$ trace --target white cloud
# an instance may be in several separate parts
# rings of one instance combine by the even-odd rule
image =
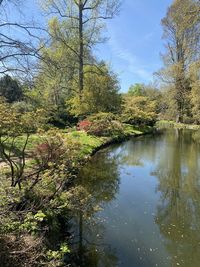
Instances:
[[[109,45],[114,56],[117,57],[122,60],[125,61],[127,67],[123,70],[126,71],[128,71],[134,75],[147,82],[152,81],[153,76],[151,71],[148,71],[148,68],[142,64],[141,63],[139,59],[131,52],[128,49],[124,48],[121,47],[118,40],[116,39],[114,35],[112,35],[112,37],[109,41]]]

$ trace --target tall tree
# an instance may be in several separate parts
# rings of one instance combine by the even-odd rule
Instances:
[[[59,40],[65,44],[66,48],[71,51],[76,59],[78,72],[78,80],[79,98],[81,99],[84,88],[84,66],[94,64],[88,54],[88,51],[91,51],[92,47],[103,40],[100,33],[104,26],[102,21],[107,19],[111,19],[118,13],[119,9],[119,0],[49,0],[44,2],[43,2],[46,11],[50,14],[56,15],[59,19],[59,22],[56,23],[54,30],[54,36]],[[66,35],[71,41],[72,42],[66,42]]]
[[[98,64],[98,69],[93,66],[88,66],[84,68],[85,76],[85,86],[82,95],[81,104],[80,99],[78,94],[74,94],[74,96],[70,99],[68,103],[70,104],[71,108],[71,113],[76,116],[81,115],[89,115],[94,113],[103,112],[111,112],[115,113],[119,111],[121,106],[121,96],[119,93],[120,85],[119,87],[119,82],[116,75],[108,68],[104,62],[100,63],[102,64]]]
[[[192,112],[193,118],[195,122],[196,123],[200,123],[200,60],[197,62],[193,63],[190,67],[190,72],[191,88],[191,96]]]
[[[189,104],[188,103],[189,99],[187,97],[191,90],[190,85],[188,78],[188,69],[190,64],[197,59],[200,55],[199,50],[200,34],[200,6],[199,1],[191,0],[175,0],[172,4],[168,9],[166,17],[162,20],[162,24],[164,32],[164,37],[166,40],[166,53],[163,57],[165,67],[159,74],[163,80],[171,83],[171,87],[174,92],[173,96],[177,107],[176,114],[176,118],[177,122],[182,121],[185,114],[187,116]]]

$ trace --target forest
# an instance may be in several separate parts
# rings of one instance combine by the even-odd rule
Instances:
[[[77,247],[72,245],[76,240],[76,235],[82,238],[80,229],[71,234],[69,230],[73,221],[82,220],[99,209],[98,202],[79,175],[81,169],[95,152],[106,145],[123,141],[131,137],[153,132],[157,124],[171,125],[179,127],[200,129],[200,2],[196,0],[173,0],[161,22],[163,32],[164,52],[161,56],[164,66],[154,71],[154,81],[148,84],[136,83],[122,91],[118,74],[114,72],[110,64],[95,55],[96,46],[106,43],[106,23],[118,17],[123,6],[123,0],[39,0],[40,14],[45,21],[42,25],[34,18],[29,21],[24,20],[24,0],[0,0],[0,174],[0,266],[6,267],[39,266],[87,266],[87,260],[81,256],[85,252],[81,241]]]

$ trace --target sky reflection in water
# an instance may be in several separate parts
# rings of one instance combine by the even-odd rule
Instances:
[[[195,131],[169,130],[160,135],[146,136],[131,140],[122,144],[112,146],[96,154],[92,159],[83,169],[81,175],[82,183],[92,195],[92,204],[101,206],[102,210],[98,212],[90,214],[90,218],[85,217],[77,226],[82,229],[82,253],[80,266],[101,267],[149,267],[156,266],[167,267],[171,266],[200,267],[200,165],[199,146],[197,142],[198,135]]]

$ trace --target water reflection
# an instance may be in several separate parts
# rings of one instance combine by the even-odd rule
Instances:
[[[200,173],[200,161],[198,139],[198,135],[195,131],[171,130],[160,135],[146,136],[111,147],[95,155],[91,161],[84,167],[80,176],[80,182],[91,196],[90,203],[93,207],[100,206],[102,211],[91,210],[87,215],[80,211],[75,221],[74,227],[77,233],[75,240],[75,245],[77,253],[74,257],[74,266],[107,267],[117,266],[130,267],[172,266],[200,267]]]
[[[92,158],[92,161],[88,163],[86,167],[83,168],[80,174],[80,184],[83,186],[90,196],[89,200],[90,202],[88,206],[93,208],[86,208],[85,212],[80,211],[78,215],[74,220],[75,224],[74,227],[78,237],[74,239],[76,245],[72,249],[77,252],[73,259],[70,259],[74,262],[74,266],[89,267],[87,266],[94,267],[100,266],[105,267],[112,267],[117,266],[118,259],[113,248],[104,241],[105,228],[102,220],[94,217],[96,209],[102,209],[108,203],[114,199],[119,189],[120,178],[118,168],[118,155],[114,154],[108,154],[106,150],[100,152]]]
[[[165,238],[165,245],[167,250],[171,257],[171,262],[172,266],[179,266],[177,265],[188,267],[188,266],[195,267],[199,266],[200,260],[200,255],[199,251],[200,247],[200,198],[199,155],[199,150],[197,149],[197,145],[192,139],[192,132],[179,130],[174,133],[169,131],[166,137],[173,146],[166,146],[166,150],[159,162],[156,173],[159,180],[159,184],[158,189],[161,193],[161,198],[157,208],[157,216],[156,223],[159,225],[160,231]]]

